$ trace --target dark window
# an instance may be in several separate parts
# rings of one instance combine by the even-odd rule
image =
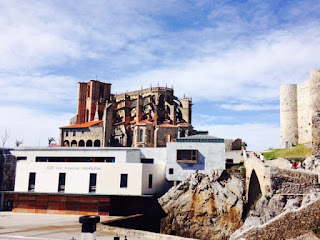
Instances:
[[[34,191],[35,189],[35,185],[36,173],[29,173],[29,180],[28,191]]]
[[[92,147],[92,140],[87,140],[86,145],[88,147]]]
[[[174,173],[174,169],[173,168],[169,168],[169,174],[173,174]]]
[[[59,179],[58,192],[64,192],[65,190],[65,181],[66,173],[59,173]]]
[[[27,157],[17,157],[17,160],[27,160]]]
[[[182,163],[197,163],[198,161],[198,150],[177,150],[177,162]]]
[[[147,132],[147,141],[150,142],[151,142],[151,132],[149,129]]]
[[[104,86],[100,86],[100,90],[99,95],[100,98],[104,98]]]
[[[154,163],[154,159],[142,158],[141,159],[141,163],[145,163],[152,164]]]
[[[100,147],[101,143],[100,145],[100,140],[95,140],[94,143],[94,147]]]
[[[76,136],[76,131],[73,131],[73,136]]]
[[[90,181],[89,188],[89,192],[96,192],[96,180],[97,174],[95,173],[90,173]]]
[[[82,140],[80,140],[79,143],[79,147],[84,147],[85,146],[85,142]]]
[[[149,174],[149,178],[148,187],[151,188],[152,188],[153,178],[152,174]]]
[[[139,141],[142,142],[144,141],[144,132],[142,128],[140,131],[139,139],[140,137]]]
[[[69,134],[69,131],[66,131],[65,134],[67,138]]]
[[[128,174],[121,174],[120,184],[120,188],[127,188],[127,186]]]
[[[114,163],[115,161],[115,157],[36,157],[36,162],[107,162]]]

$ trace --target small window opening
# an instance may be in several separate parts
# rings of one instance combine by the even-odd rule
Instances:
[[[143,142],[144,138],[144,132],[142,128],[140,131],[139,137],[140,139],[139,138],[140,142]]]
[[[96,192],[96,180],[97,174],[95,173],[90,173],[90,181],[89,188],[89,192]]]
[[[153,178],[152,174],[149,174],[149,177],[148,188],[152,188]]]
[[[59,179],[58,192],[65,192],[65,181],[66,173],[59,173]]]
[[[128,174],[121,174],[120,184],[120,188],[127,188]]]
[[[32,172],[29,174],[29,180],[28,191],[34,191],[35,189],[35,185],[36,173]]]

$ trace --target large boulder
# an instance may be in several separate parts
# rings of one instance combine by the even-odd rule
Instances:
[[[242,199],[244,194],[244,184],[243,180],[232,174],[224,170],[216,170],[210,175],[196,173],[191,175],[189,178],[182,182],[176,187],[171,188],[167,193],[158,200],[167,215],[161,222],[161,233],[179,235],[177,236],[189,237],[206,240],[221,239],[228,239],[233,232],[240,227],[242,223],[243,203]]]

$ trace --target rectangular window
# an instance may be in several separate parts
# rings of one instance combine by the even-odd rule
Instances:
[[[145,163],[152,164],[154,163],[154,159],[142,158],[141,159],[141,163]]]
[[[95,173],[90,173],[90,181],[89,188],[89,192],[96,192],[96,180],[97,174]]]
[[[177,162],[180,163],[197,163],[198,161],[198,150],[177,150]]]
[[[65,134],[66,137],[68,137],[69,133],[69,131],[66,131]]]
[[[127,184],[128,186],[127,182],[128,178],[128,174],[121,174],[120,184],[120,188],[127,188]]]
[[[73,131],[73,136],[76,136],[76,131]]]
[[[36,177],[36,173],[31,173],[33,172],[29,173],[29,180],[28,191],[34,191],[35,189],[35,183]]]
[[[114,163],[115,161],[115,157],[36,157],[36,162],[88,162],[92,163],[93,162],[99,162]]]
[[[153,178],[152,174],[149,174],[149,177],[148,188],[152,188]]]
[[[66,173],[59,173],[59,179],[58,192],[65,192],[65,181]]]
[[[27,160],[27,157],[17,157],[17,160]]]
[[[173,168],[169,168],[169,173],[171,176],[174,172],[174,169]]]

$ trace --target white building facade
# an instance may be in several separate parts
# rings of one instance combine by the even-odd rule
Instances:
[[[98,147],[86,148],[82,147],[72,148],[61,147],[31,148],[17,148],[11,151],[11,154],[17,157],[15,184],[14,192],[3,192],[6,196],[7,205],[13,206],[13,210],[20,212],[78,214],[90,214],[109,215],[112,210],[130,206],[133,201],[140,203],[153,196],[160,196],[172,185],[187,178],[190,174],[196,171],[205,173],[209,173],[212,169],[225,167],[225,147],[223,139],[206,136],[190,136],[168,143],[166,148],[134,148]],[[124,198],[126,203],[121,202]],[[145,198],[139,200],[135,198]]]

